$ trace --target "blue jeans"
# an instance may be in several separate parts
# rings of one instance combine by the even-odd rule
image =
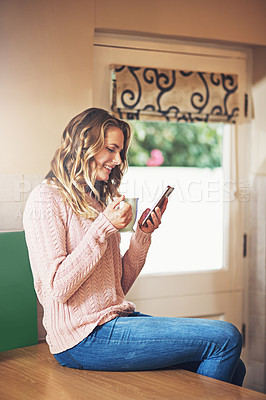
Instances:
[[[212,320],[184,318],[153,317],[135,312],[127,317],[118,317],[106,323],[95,328],[91,334],[73,348],[54,355],[57,361],[63,366],[80,369],[110,371],[128,371],[160,369],[169,367],[182,368],[210,377],[235,384],[241,386],[245,375],[245,367],[240,358],[242,346],[242,339],[241,335],[235,326],[227,322]]]

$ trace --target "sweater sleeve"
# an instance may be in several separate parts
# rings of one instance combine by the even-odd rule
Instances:
[[[132,235],[129,248],[122,258],[123,272],[121,282],[123,291],[125,296],[135,281],[144,266],[148,250],[151,243],[151,234],[144,233],[137,225],[136,232]]]
[[[33,195],[28,201],[24,214],[23,221],[32,269],[36,281],[41,280],[46,290],[50,293],[53,298],[62,303],[66,302],[91,274],[107,248],[107,240],[108,236],[117,231],[116,229],[102,213],[91,223],[86,226],[86,231],[83,238],[72,252],[68,254],[66,241],[67,229],[67,218],[66,205],[60,195],[54,195],[55,190],[52,189],[46,193],[42,193],[41,199]]]

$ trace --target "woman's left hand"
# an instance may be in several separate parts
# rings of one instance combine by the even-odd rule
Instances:
[[[168,199],[165,199],[162,208],[156,207],[155,212],[151,212],[151,217],[152,221],[151,222],[149,218],[146,223],[146,224],[142,226],[141,224],[145,217],[148,213],[151,210],[147,209],[146,209],[141,216],[138,222],[138,224],[141,230],[146,233],[151,233],[156,229],[158,228],[161,223],[161,219],[164,212],[166,208],[168,201]]]

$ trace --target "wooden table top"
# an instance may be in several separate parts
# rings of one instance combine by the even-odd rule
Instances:
[[[50,353],[46,342],[36,345],[7,351],[0,353],[0,400],[7,400],[81,400],[85,399],[102,400],[159,400],[163,399],[188,400],[224,400],[229,399],[266,400],[266,395],[253,391],[199,375],[188,371],[171,369],[167,370],[123,372],[105,372],[70,369],[59,365]]]

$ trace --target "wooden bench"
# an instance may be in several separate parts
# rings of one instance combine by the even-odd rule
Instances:
[[[182,370],[176,370],[172,369],[166,370],[131,372],[105,372],[78,370],[66,368],[59,365],[50,353],[46,342],[37,345],[0,352],[0,400],[7,400],[84,400],[130,400],[143,399],[156,400],[167,399],[183,400],[242,399],[253,400],[266,399],[266,395],[253,391]]]

